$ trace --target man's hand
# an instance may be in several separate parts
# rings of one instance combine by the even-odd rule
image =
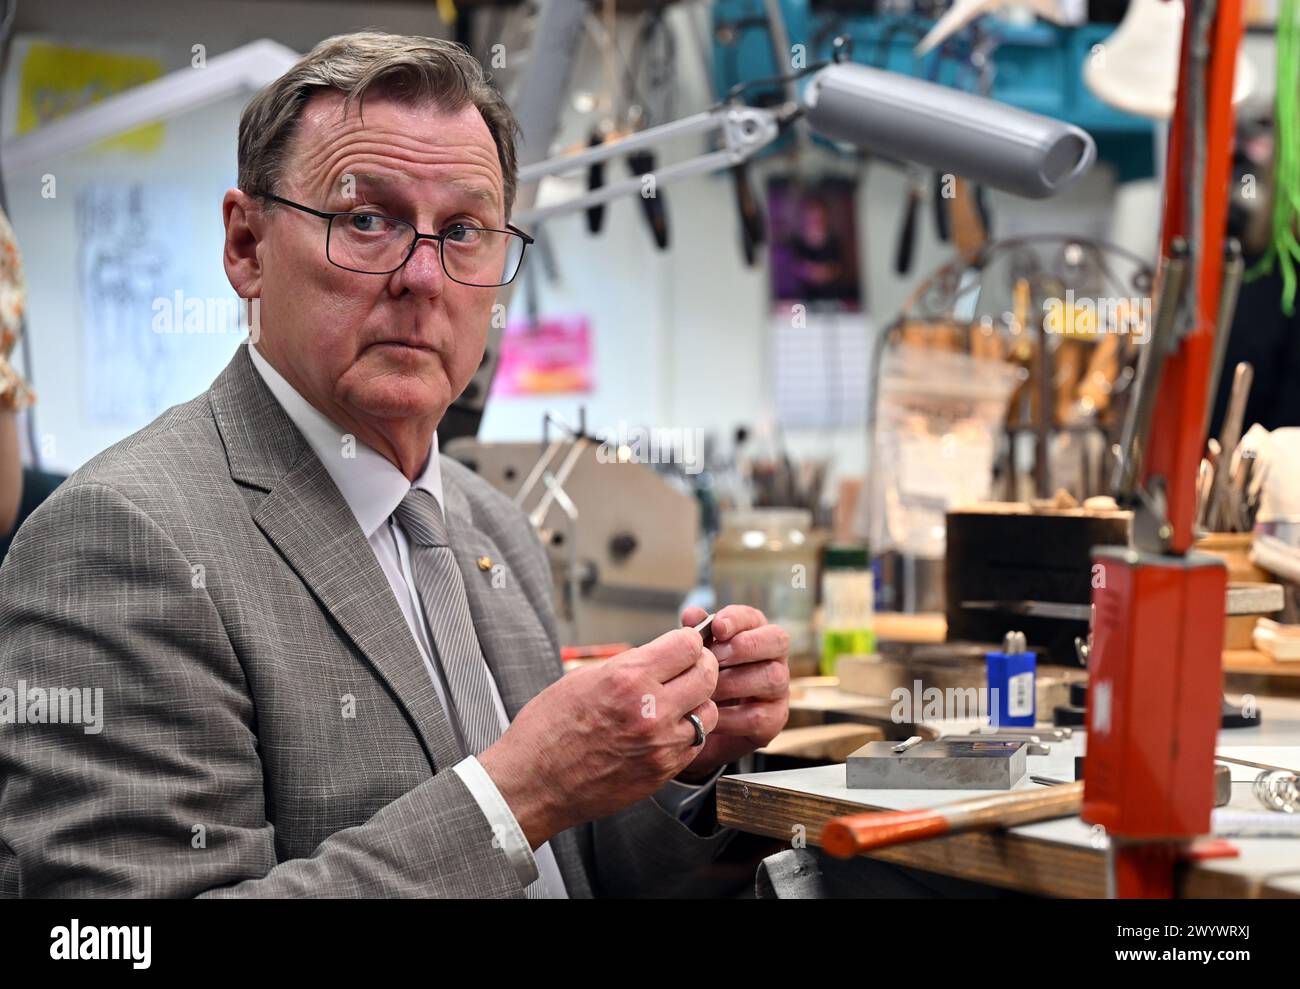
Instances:
[[[714,640],[711,650],[720,666],[717,686],[711,697],[718,707],[718,724],[690,766],[675,778],[682,782],[698,784],[719,768],[767,745],[787,723],[789,703],[789,635],[781,626],[769,624],[761,611],[748,606],[730,605],[717,612],[711,626]],[[683,625],[694,626],[708,616],[701,608],[688,608],[683,615]]]
[[[522,708],[506,732],[477,758],[501,792],[533,849],[566,828],[613,813],[654,793],[694,761],[702,749],[692,745],[696,732],[686,715],[694,713],[709,733],[718,725],[719,711],[710,698],[719,684],[718,663],[697,632],[687,628],[670,631],[642,647],[631,649],[595,667],[574,671],[538,694]]]

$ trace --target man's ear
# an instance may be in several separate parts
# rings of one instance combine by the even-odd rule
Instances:
[[[229,281],[240,298],[249,299],[260,297],[262,274],[258,248],[266,229],[266,218],[258,201],[240,190],[232,188],[225,193],[222,206],[225,231],[223,263]]]

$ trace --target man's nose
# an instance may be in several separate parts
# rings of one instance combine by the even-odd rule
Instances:
[[[409,291],[417,295],[428,298],[439,296],[444,289],[445,277],[440,258],[439,242],[422,238],[417,242],[414,250],[404,267],[395,272],[390,281],[390,287],[395,295],[400,295],[404,291]]]

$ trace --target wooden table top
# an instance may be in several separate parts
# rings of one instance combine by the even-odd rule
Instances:
[[[1063,897],[1103,897],[1105,893],[1105,836],[1075,817],[1026,825],[998,832],[960,834],[872,851],[871,857],[896,864],[1034,894]],[[843,763],[818,767],[722,777],[716,786],[719,823],[745,831],[787,841],[802,836],[810,847],[818,844],[823,826],[831,817],[868,810],[911,809],[938,805],[980,795],[973,791],[894,790],[847,789]],[[1300,897],[1300,838],[1230,839],[1240,850],[1239,857],[1198,862],[1188,867],[1181,892],[1186,897]],[[1221,733],[1220,747],[1260,749],[1256,762],[1280,759],[1275,746],[1300,747],[1300,702],[1281,698],[1260,698],[1264,719],[1262,727]],[[1029,773],[1059,779],[1072,779],[1074,755],[1084,750],[1084,732],[1076,731],[1070,742],[1053,744],[1051,755],[1028,757]],[[1244,777],[1234,777],[1232,809],[1262,810]],[[1020,788],[1038,787],[1026,779]]]

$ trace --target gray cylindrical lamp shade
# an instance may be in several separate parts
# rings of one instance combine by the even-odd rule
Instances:
[[[839,63],[818,71],[809,81],[802,98],[807,121],[816,133],[884,155],[898,158],[1030,198],[1046,198],[1057,194],[1087,172],[1095,160],[1096,150],[1092,137],[1079,127],[980,96],[908,76],[855,64]]]

